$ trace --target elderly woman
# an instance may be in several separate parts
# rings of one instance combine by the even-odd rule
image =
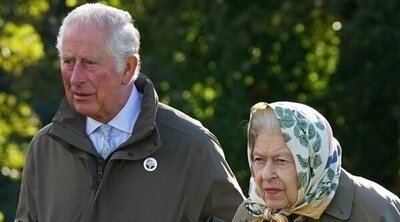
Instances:
[[[281,222],[288,221],[356,221],[370,222],[383,221],[400,221],[400,198],[383,187],[369,180],[351,175],[341,167],[341,148],[338,142],[333,136],[331,127],[327,121],[322,115],[312,108],[302,104],[290,102],[278,102],[269,104],[262,102],[254,105],[251,109],[248,131],[248,159],[252,175],[250,181],[249,198],[240,205],[233,220],[234,222],[271,221]]]

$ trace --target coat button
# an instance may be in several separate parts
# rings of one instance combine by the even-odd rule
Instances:
[[[128,157],[133,157],[135,155],[131,152],[129,152],[127,153]]]
[[[154,140],[153,143],[154,145],[158,145],[158,141],[156,140]]]

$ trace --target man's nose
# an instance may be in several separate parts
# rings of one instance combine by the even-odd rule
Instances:
[[[71,78],[71,84],[74,85],[78,85],[84,82],[86,78],[85,74],[84,69],[81,63],[77,62],[77,64],[76,62],[72,71]]]

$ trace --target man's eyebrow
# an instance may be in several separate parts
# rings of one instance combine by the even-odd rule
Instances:
[[[60,55],[61,60],[62,59],[68,58],[72,58],[74,57],[64,54],[62,55]]]

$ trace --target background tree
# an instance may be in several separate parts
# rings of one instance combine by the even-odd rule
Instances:
[[[24,157],[27,145],[34,134],[38,129],[40,120],[30,105],[27,100],[33,92],[25,89],[17,90],[19,80],[25,77],[29,73],[29,69],[35,66],[44,56],[43,45],[39,34],[37,33],[33,24],[26,22],[28,18],[34,18],[38,16],[40,12],[40,8],[33,7],[32,2],[27,2],[14,9],[1,5],[0,10],[0,118],[0,167],[1,171],[0,178],[0,221],[10,221],[13,215],[17,201],[19,190],[19,182],[24,161]]]
[[[151,77],[158,91],[161,101],[170,104],[199,119],[217,135],[225,151],[226,156],[245,193],[248,185],[249,172],[247,164],[245,127],[250,106],[259,101],[293,100],[306,103],[316,108],[328,118],[343,149],[344,155],[343,165],[351,172],[375,180],[396,193],[400,194],[400,163],[399,159],[400,123],[400,71],[399,58],[400,22],[397,15],[400,5],[397,0],[378,1],[374,0],[305,1],[283,0],[276,1],[210,0],[199,1],[191,0],[111,0],[102,2],[128,10],[132,14],[141,33],[142,46],[141,51],[143,73]],[[2,0],[0,4],[0,210],[0,221],[13,221],[19,190],[19,181],[27,145],[39,126],[49,123],[63,95],[57,52],[54,46],[59,25],[66,14],[76,6],[91,1],[75,0]]]

